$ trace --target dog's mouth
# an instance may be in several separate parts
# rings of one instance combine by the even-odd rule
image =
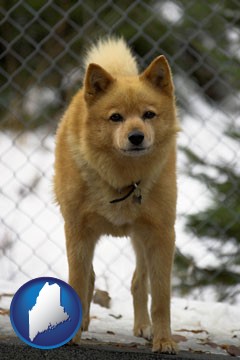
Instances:
[[[124,149],[120,149],[123,154],[127,156],[141,156],[146,154],[150,151],[151,147],[132,147],[130,148]]]

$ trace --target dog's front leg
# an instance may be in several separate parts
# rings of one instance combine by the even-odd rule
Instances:
[[[176,353],[177,349],[175,342],[171,339],[170,318],[170,304],[171,282],[171,274],[175,243],[175,237],[174,230],[162,229],[153,229],[149,228],[144,234],[148,234],[146,239],[143,239],[143,243],[145,248],[146,261],[147,261],[150,279],[152,300],[151,311],[153,330],[153,351],[157,351],[165,353]]]
[[[92,297],[94,286],[94,274],[92,266],[92,262],[95,244],[96,242],[90,234],[83,228],[79,226],[79,224],[65,222],[65,230],[67,251],[69,270],[69,283],[75,290],[79,296],[82,304],[83,319],[81,327],[76,335],[72,341],[74,343],[79,342],[81,337],[81,331],[85,331],[88,329],[89,321],[90,317],[89,316],[90,304]]]

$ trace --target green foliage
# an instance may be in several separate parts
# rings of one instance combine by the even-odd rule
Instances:
[[[231,47],[229,39],[230,34],[240,24],[237,16],[238,4],[234,1],[221,2],[214,0],[205,2],[181,0],[164,1],[150,0],[130,2],[126,0],[108,1],[103,0],[69,1],[52,1],[48,2],[40,0],[10,1],[2,0],[3,18],[1,25],[0,34],[2,41],[0,46],[1,56],[0,89],[1,100],[0,104],[2,113],[1,124],[5,126],[12,126],[16,121],[19,125],[29,128],[28,115],[22,110],[22,103],[28,90],[35,84],[54,89],[62,101],[59,105],[64,107],[65,103],[73,94],[73,90],[66,89],[63,80],[72,69],[81,67],[81,57],[86,44],[102,35],[115,34],[124,36],[139,56],[143,65],[151,61],[153,57],[162,53],[167,54],[175,73],[185,72],[201,87],[206,98],[218,102],[226,98],[226,87],[239,88],[240,78],[240,72],[239,59]],[[178,20],[171,21],[164,14],[164,6],[173,4],[178,12]],[[41,121],[36,121],[36,126],[51,119],[43,116]],[[9,114],[9,108],[14,110]]]
[[[208,206],[202,211],[187,216],[186,230],[205,242],[209,252],[213,254],[216,259],[216,263],[210,267],[202,268],[197,267],[193,259],[178,253],[177,260],[177,265],[184,268],[181,276],[186,288],[203,287],[209,286],[209,279],[212,279],[211,284],[217,287],[221,286],[221,292],[218,291],[219,299],[228,298],[231,287],[240,283],[240,181],[239,166],[237,169],[237,159],[233,164],[217,163],[208,164],[204,159],[201,159],[194,153],[188,149],[184,151],[192,165],[188,169],[188,175],[206,184],[211,200]],[[235,141],[239,141],[240,133],[240,128],[236,128],[227,132],[228,136]],[[200,165],[202,170],[197,173],[192,172],[194,165]],[[191,281],[187,280],[186,270],[191,268]],[[209,170],[214,170],[216,176],[208,176]]]

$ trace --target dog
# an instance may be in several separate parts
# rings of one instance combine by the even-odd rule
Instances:
[[[176,353],[177,347],[171,336],[170,321],[171,271],[174,257],[175,239],[174,222],[175,224],[177,191],[176,182],[176,140],[179,126],[175,102],[174,87],[170,68],[166,59],[163,55],[156,57],[143,72],[139,73],[137,62],[126,42],[121,38],[110,37],[106,39],[101,39],[89,48],[85,60],[85,73],[82,87],[73,98],[59,125],[56,136],[54,187],[56,199],[64,219],[67,253],[69,269],[69,284],[75,289],[81,300],[83,312],[82,327],[72,341],[78,343],[82,332],[88,330],[90,305],[94,288],[94,272],[92,264],[95,245],[102,234],[110,234],[114,236],[130,236],[136,255],[136,266],[131,285],[134,309],[134,335],[152,340],[154,352]],[[148,283],[149,279],[152,299],[151,310],[151,320],[148,310]]]

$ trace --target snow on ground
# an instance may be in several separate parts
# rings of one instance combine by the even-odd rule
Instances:
[[[177,298],[172,298],[172,330],[174,339],[178,342],[179,350],[219,354],[225,354],[229,353],[236,356],[240,354],[240,314],[238,306],[232,306],[227,304],[184,300]],[[83,333],[83,338],[94,342],[128,345],[134,347],[143,346],[142,349],[152,346],[147,341],[141,338],[134,337],[132,334],[133,322],[133,308],[130,294],[126,297],[118,293],[111,301],[110,309],[103,308],[96,304],[92,304],[91,309],[91,322],[88,332]],[[8,309],[11,298],[3,295],[0,300],[0,327],[1,335],[14,335],[8,315],[1,315],[1,308]],[[0,289],[10,290],[6,285],[0,282]]]

